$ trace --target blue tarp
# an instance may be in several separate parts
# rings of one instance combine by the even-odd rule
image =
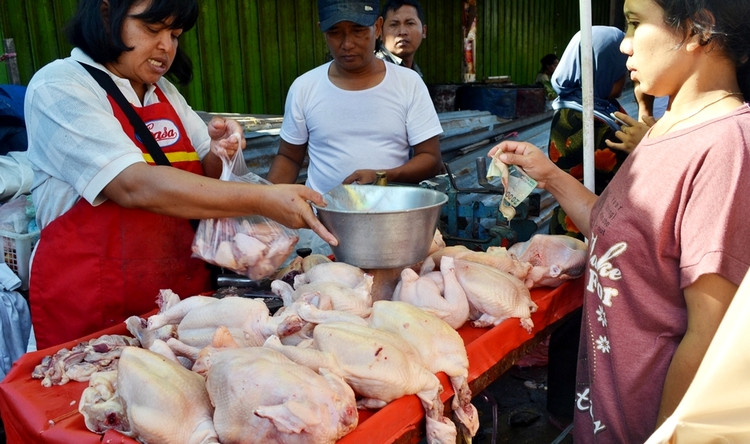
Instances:
[[[27,148],[27,137],[25,128],[24,111],[24,98],[26,90],[26,86],[14,85],[0,85],[0,155],[4,155],[11,151],[25,151]]]

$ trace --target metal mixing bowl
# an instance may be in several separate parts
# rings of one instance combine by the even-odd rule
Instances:
[[[332,247],[336,260],[367,269],[385,269],[403,267],[420,262],[426,257],[433,239],[442,206],[449,198],[442,192],[413,186],[340,185],[325,194],[326,207],[315,206],[319,218],[324,225],[339,240],[339,246]]]

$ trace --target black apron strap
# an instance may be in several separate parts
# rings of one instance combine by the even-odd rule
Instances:
[[[170,162],[143,121],[138,115],[111,78],[107,73],[101,70],[84,63],[79,62],[99,84],[115,101],[125,114],[134,128],[136,133],[147,149],[156,164],[167,166],[171,166]]]
[[[130,104],[116,85],[110,76],[105,72],[85,63],[79,62],[99,84],[115,101],[126,115],[133,126],[136,133],[147,149],[156,164],[166,166],[172,166],[170,162],[143,121]],[[200,220],[190,219],[189,221],[194,230],[196,231]]]

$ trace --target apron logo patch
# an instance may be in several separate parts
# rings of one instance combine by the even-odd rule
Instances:
[[[180,136],[178,128],[173,121],[166,119],[160,119],[146,122],[146,126],[153,135],[160,147],[165,147],[173,145],[179,140]]]

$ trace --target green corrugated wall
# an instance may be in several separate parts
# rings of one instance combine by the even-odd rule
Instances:
[[[532,84],[540,67],[540,60],[546,53],[555,53],[561,55],[571,37],[580,29],[579,1],[575,0],[507,0],[487,1],[477,0],[478,30],[477,55],[477,80],[490,76],[509,75],[515,84]],[[610,2],[592,0],[592,24],[609,24]]]
[[[285,95],[294,77],[328,60],[324,38],[317,26],[316,2],[312,0],[202,0],[200,17],[196,28],[185,34],[181,43],[194,62],[194,81],[182,90],[194,108],[207,111],[261,114],[282,114]],[[515,84],[527,84],[532,82],[539,68],[539,59],[549,51],[561,54],[570,37],[580,28],[578,0],[477,0],[478,31],[477,42],[477,81],[490,76],[509,75]],[[14,39],[22,85],[27,84],[34,72],[53,59],[66,56],[70,50],[61,30],[75,9],[76,0],[33,0],[19,1],[3,0],[0,4],[0,37]],[[428,83],[459,83],[462,79],[461,68],[463,49],[462,0],[421,0],[427,23],[427,36],[416,57]],[[610,3],[623,0],[592,0],[592,20],[594,24],[608,24],[610,20]],[[0,65],[0,83],[11,82],[6,70]]]

